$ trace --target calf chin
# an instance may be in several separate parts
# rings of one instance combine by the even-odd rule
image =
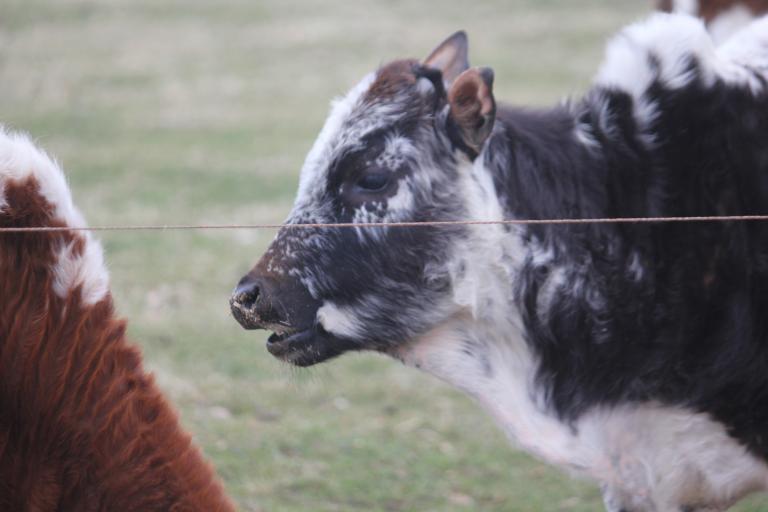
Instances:
[[[326,331],[318,324],[309,329],[287,335],[272,334],[267,341],[267,349],[274,357],[299,367],[309,367],[336,357],[347,351],[359,349],[351,340],[340,338]]]

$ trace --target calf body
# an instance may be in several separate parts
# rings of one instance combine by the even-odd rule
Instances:
[[[768,486],[768,321],[768,225],[757,223],[508,226],[361,227],[353,230],[282,230],[257,266],[241,282],[231,300],[235,315],[245,326],[275,329],[267,344],[272,353],[299,365],[313,364],[348,350],[377,349],[465,389],[489,410],[517,443],[545,460],[601,482],[608,511],[722,511],[745,494]],[[758,21],[716,49],[701,22],[690,17],[660,14],[626,29],[608,45],[605,61],[585,98],[544,111],[495,106],[492,71],[467,67],[465,36],[456,33],[423,61],[396,61],[371,74],[337,104],[303,167],[298,197],[288,222],[368,222],[768,214],[768,20]]]

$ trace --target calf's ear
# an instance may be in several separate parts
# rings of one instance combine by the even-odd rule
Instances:
[[[496,115],[496,105],[492,90],[494,75],[492,68],[470,68],[461,73],[454,82],[448,92],[449,115],[448,121],[451,138],[468,152],[473,159],[481,152],[483,145],[492,131]]]
[[[449,37],[434,49],[427,58],[423,61],[423,65],[442,71],[443,80],[447,87],[451,85],[457,77],[469,67],[468,56],[468,42],[466,33],[463,31],[458,31]]]

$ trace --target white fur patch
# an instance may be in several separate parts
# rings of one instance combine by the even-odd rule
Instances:
[[[340,135],[344,123],[358,105],[363,94],[369,89],[375,78],[376,73],[370,73],[365,77],[343,97],[333,101],[331,111],[321,131],[306,158],[301,171],[299,186],[296,202],[297,206],[309,204],[315,188],[323,186],[335,145],[336,140]]]
[[[404,178],[399,181],[397,192],[392,196],[387,199],[387,211],[390,218],[398,217],[405,213],[411,212],[415,203],[414,195],[408,178]]]
[[[630,258],[628,269],[628,273],[634,281],[638,281],[642,279],[645,270],[643,266],[639,255],[637,252],[633,252]]]
[[[489,323],[472,322],[469,316],[458,316],[402,350],[399,355],[404,361],[456,386],[476,398],[497,420],[511,439],[523,448],[548,462],[599,481],[610,490],[610,495],[628,509],[645,510],[679,510],[680,506],[690,504],[714,504],[725,507],[749,492],[768,488],[768,467],[750,454],[726,433],[724,427],[706,415],[652,403],[646,403],[594,409],[581,417],[573,429],[547,410],[534,382],[535,362],[518,330],[509,325],[494,329]],[[467,339],[476,341],[476,353],[469,354],[464,343]]]
[[[448,266],[452,281],[453,299],[457,307],[466,309],[476,318],[485,318],[491,312],[490,303],[497,307],[510,302],[515,270],[521,265],[525,252],[517,227],[506,228],[500,225],[479,225],[469,227],[468,231],[470,239],[458,244]],[[466,218],[482,220],[501,220],[507,217],[501,204],[491,174],[485,166],[485,153],[481,153],[472,163],[459,154],[459,196],[463,199],[466,210]],[[504,130],[498,124],[494,131]],[[505,282],[510,286],[499,286]]]
[[[755,19],[755,15],[749,8],[743,5],[736,4],[720,13],[708,23],[708,29],[714,41],[718,44],[724,41]],[[674,12],[686,14],[693,16],[698,16],[700,11],[699,0],[674,0],[672,10]]]
[[[705,86],[712,86],[717,79],[738,87],[747,87],[755,94],[762,91],[764,86],[755,73],[768,77],[768,19],[756,21],[729,39],[726,44],[716,49],[714,42],[701,21],[688,15],[657,13],[645,20],[634,24],[621,31],[607,46],[605,58],[594,82],[598,87],[625,92],[633,98],[635,118],[642,132],[657,116],[657,106],[648,93],[650,86],[657,82],[671,90],[685,88],[697,75]],[[648,144],[653,144],[653,136],[645,133],[644,137]],[[696,69],[691,67],[692,58],[698,65]]]
[[[652,403],[632,405],[624,405],[609,409],[597,409],[585,415],[577,424],[578,438],[585,448],[594,451],[588,473],[624,496],[625,507],[645,505],[639,510],[679,510],[680,505],[708,505],[723,510],[747,493],[768,487],[768,467],[727,434],[725,428],[706,415]]]
[[[65,245],[58,251],[56,263],[53,267],[54,278],[53,287],[56,294],[63,298],[79,286],[82,286],[81,296],[83,302],[87,305],[92,305],[103,299],[109,290],[109,280],[104,264],[102,248],[98,242],[91,240],[86,242],[83,255],[78,256],[74,255],[72,244]]]
[[[688,14],[694,16],[698,15],[699,9],[699,0],[673,0],[673,11]]]
[[[422,77],[417,80],[417,89],[421,95],[426,96],[431,95],[435,91],[433,83],[428,78]]]
[[[384,149],[376,159],[376,164],[393,171],[403,165],[407,159],[417,157],[417,150],[407,138],[397,135],[387,137]]]
[[[44,152],[35,146],[26,135],[8,132],[0,127],[0,216],[3,207],[7,205],[4,192],[9,183],[21,182],[31,177],[36,179],[39,186],[39,192],[53,208],[53,214],[56,219],[71,227],[85,227],[86,223],[74,204],[64,174],[58,165]],[[59,248],[57,262],[53,265],[54,282],[53,287],[56,294],[63,298],[78,286],[82,286],[82,300],[87,305],[91,305],[99,301],[107,294],[109,281],[100,244],[87,231],[77,234],[85,240],[85,248],[82,255],[74,256],[71,245]]]
[[[754,74],[759,73],[763,79],[768,79],[768,15],[754,21],[731,37],[722,45],[718,49],[718,56],[720,60],[720,74],[728,83],[743,84],[749,87],[755,95],[764,91],[764,85]]]
[[[717,43],[721,43],[726,40],[738,31],[749,24],[755,17],[750,9],[742,5],[736,5],[731,8],[722,12],[708,23],[708,28],[713,39]]]
[[[595,137],[591,127],[588,123],[576,122],[574,129],[574,134],[577,140],[583,145],[587,148],[599,148],[600,144]]]
[[[696,58],[701,64],[701,71],[705,82],[711,83],[715,77],[711,64],[714,59],[715,53],[713,44],[701,20],[685,15],[657,13],[645,20],[631,25],[623,30],[608,44],[604,61],[598,73],[595,84],[603,87],[625,91],[638,100],[642,98],[654,80],[659,80],[667,87],[673,89],[684,87],[692,78],[689,58]],[[657,68],[651,60],[656,59]]]
[[[419,368],[469,393],[491,412],[517,444],[547,460],[561,465],[569,463],[574,457],[573,439],[567,427],[542,411],[533,392],[533,374],[535,369],[531,355],[522,338],[520,329],[503,322],[506,334],[500,336],[500,329],[488,322],[474,322],[469,314],[457,314],[452,320],[433,330],[406,348],[399,354],[406,363]],[[468,339],[477,341],[478,353],[469,355],[462,344]]]
[[[362,334],[355,312],[348,308],[338,306],[330,302],[326,301],[319,309],[316,317],[318,321],[327,332],[343,337],[353,338],[358,337]]]
[[[310,220],[322,221],[322,215],[318,213],[327,181],[330,166],[334,158],[350,150],[359,149],[363,138],[372,131],[389,126],[402,114],[402,106],[395,100],[384,102],[364,102],[364,96],[376,78],[375,72],[368,75],[348,92],[346,96],[333,102],[331,112],[307,157],[301,171],[298,193],[289,220],[300,218],[305,221]],[[395,134],[387,138],[383,151],[376,158],[376,164],[394,171],[408,160],[418,160],[421,155],[409,139]],[[398,215],[397,211],[392,217],[375,217],[371,211],[360,211],[355,214],[354,222],[371,222],[393,220]],[[408,202],[407,191],[401,190],[402,194],[394,200],[395,206],[404,207]],[[363,237],[369,235],[358,229],[358,236]],[[382,232],[370,236],[376,239]]]

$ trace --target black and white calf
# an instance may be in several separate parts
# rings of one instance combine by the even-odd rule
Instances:
[[[351,350],[378,350],[440,377],[471,394],[493,414],[516,443],[545,460],[601,482],[608,511],[721,511],[745,494],[768,487],[768,222],[703,223],[426,227],[413,228],[377,227],[281,230],[257,266],[242,279],[232,297],[232,312],[244,327],[274,330],[266,345],[273,355],[300,366],[312,365]],[[659,14],[623,30],[610,44],[590,92],[581,100],[542,111],[495,105],[492,71],[468,67],[466,35],[457,32],[424,60],[395,61],[368,75],[335,105],[302,170],[298,195],[287,224],[363,222],[727,215],[768,213],[768,20],[759,20],[716,50],[702,23],[688,16]]]

